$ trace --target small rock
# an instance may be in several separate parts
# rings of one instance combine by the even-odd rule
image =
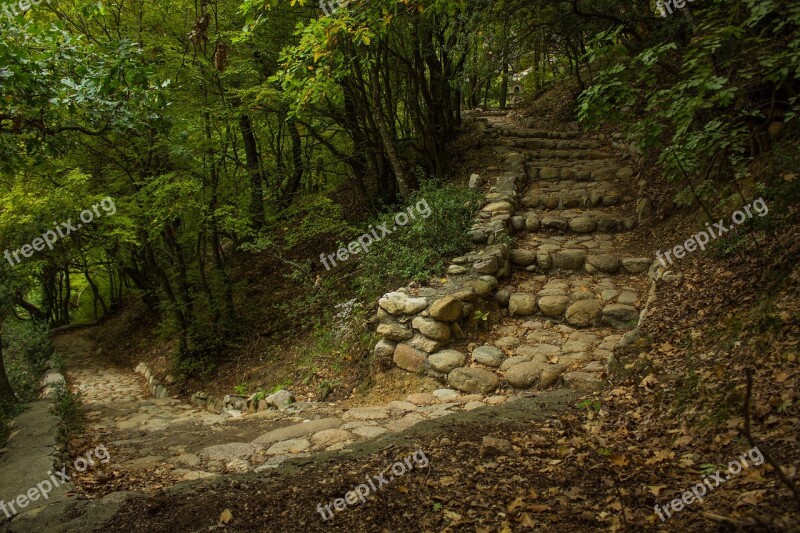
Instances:
[[[271,446],[266,453],[269,455],[278,455],[299,453],[308,449],[311,447],[310,441],[306,439],[291,439],[285,441],[279,442]]]
[[[456,368],[448,374],[448,381],[451,385],[459,390],[470,393],[488,394],[497,389],[499,385],[499,378],[492,372],[478,368]]]
[[[500,456],[516,456],[517,454],[510,441],[504,439],[496,438],[489,436],[484,436],[482,440],[481,452],[481,456],[487,457]]]
[[[407,396],[407,401],[417,406],[423,406],[438,403],[438,399],[433,395],[429,393],[414,393]]]
[[[461,318],[462,308],[462,303],[451,296],[446,296],[437,300],[431,305],[430,314],[431,318],[444,322],[455,322]]]
[[[536,313],[537,306],[536,301],[533,295],[526,293],[516,293],[511,295],[509,302],[509,312],[510,316],[529,316]]]
[[[472,353],[473,358],[476,362],[495,368],[500,366],[506,358],[506,355],[500,349],[493,346],[482,346],[475,349]]]
[[[586,327],[596,323],[600,319],[602,308],[602,303],[598,300],[582,300],[572,304],[567,310],[565,316],[567,323],[573,326],[580,327]]]
[[[462,353],[455,350],[444,350],[429,356],[428,361],[433,369],[439,372],[448,373],[454,369],[463,366],[466,361],[466,356]]]

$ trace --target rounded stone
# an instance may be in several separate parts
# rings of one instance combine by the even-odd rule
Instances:
[[[313,435],[310,440],[316,446],[327,447],[337,443],[350,442],[353,440],[352,435],[347,431],[339,429],[330,429],[321,431]]]
[[[463,366],[466,361],[466,356],[461,352],[454,350],[445,350],[434,354],[429,357],[428,360],[433,369],[439,372],[448,373],[454,369]]]
[[[431,318],[445,322],[453,322],[459,320],[461,316],[461,302],[451,296],[446,296],[435,301],[431,306],[429,311]]]
[[[571,230],[577,233],[590,233],[595,230],[597,226],[596,221],[590,217],[578,217],[572,218],[569,222],[569,226]]]
[[[536,263],[536,252],[528,250],[522,249],[513,249],[510,253],[510,261],[512,265],[517,266],[524,267],[532,265]]]
[[[412,320],[412,327],[427,337],[439,341],[449,341],[451,337],[451,331],[448,323],[417,316]]]
[[[499,348],[492,346],[482,346],[475,349],[472,353],[473,358],[476,362],[495,368],[500,366],[506,358],[506,356]]]
[[[529,316],[535,314],[537,307],[536,300],[533,295],[525,293],[516,293],[511,296],[509,302],[509,311],[511,316]]]
[[[455,369],[448,374],[448,383],[459,390],[469,393],[489,394],[498,388],[499,384],[499,379],[497,375],[490,371],[478,368],[462,368]]]
[[[631,328],[635,326],[639,318],[639,312],[634,306],[619,304],[611,304],[602,309],[602,313],[604,322],[608,323],[617,328]]]
[[[507,288],[503,288],[498,290],[495,294],[495,299],[500,305],[504,307],[508,307],[510,300],[511,295],[511,291]]]
[[[582,300],[572,304],[567,310],[565,316],[567,323],[573,326],[580,327],[586,327],[596,323],[600,318],[602,310],[602,302],[598,300]]]
[[[541,371],[539,386],[544,389],[552,386],[556,384],[562,375],[566,372],[567,368],[564,364],[551,364],[545,366]]]
[[[599,254],[597,255],[590,255],[587,259],[587,265],[590,265],[598,271],[605,273],[614,273],[618,271],[620,266],[620,262],[618,258],[609,254]]]
[[[539,219],[533,215],[529,215],[526,219],[525,226],[528,232],[534,232],[539,231],[541,225]]]
[[[569,249],[567,250],[562,250],[553,254],[553,266],[558,269],[565,270],[580,270],[586,261],[587,255],[585,250]]]
[[[413,372],[417,372],[426,367],[427,360],[427,356],[424,352],[406,344],[400,344],[395,348],[393,359],[396,365],[401,368]]]
[[[566,296],[553,295],[551,296],[546,296],[538,300],[538,307],[543,315],[551,317],[560,317],[563,315],[570,303],[570,299]]]
[[[511,385],[517,388],[528,388],[538,380],[546,363],[540,362],[524,362],[513,366],[508,369],[505,374],[506,378]]]

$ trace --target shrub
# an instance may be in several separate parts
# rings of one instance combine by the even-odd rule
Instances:
[[[423,181],[420,190],[412,195],[406,203],[411,206],[423,201],[430,207],[430,215],[426,218],[419,217],[407,226],[400,228],[384,239],[375,243],[369,252],[362,257],[356,285],[361,297],[372,298],[388,287],[413,280],[421,281],[433,275],[440,275],[449,259],[466,251],[471,245],[467,233],[478,205],[478,197],[475,192],[466,188],[430,180]],[[390,228],[395,225],[394,211],[379,218],[372,225],[386,224]]]
[[[3,326],[3,351],[6,363],[6,369],[9,380],[18,398],[23,402],[31,401],[38,396],[40,379],[48,361],[52,355],[53,351],[46,325],[12,320],[7,320]]]

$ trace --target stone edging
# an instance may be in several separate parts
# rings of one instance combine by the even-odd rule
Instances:
[[[155,374],[146,363],[142,362],[135,368],[135,372],[143,376],[147,381],[150,391],[151,396],[157,399],[164,399],[172,397],[172,395],[167,387],[167,385],[157,378]]]

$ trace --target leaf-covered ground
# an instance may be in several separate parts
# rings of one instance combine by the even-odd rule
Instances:
[[[752,454],[740,474],[728,474],[728,465],[753,448],[744,431],[746,417],[750,420],[750,435],[762,454],[781,466],[789,484],[797,485],[800,376],[798,346],[800,327],[800,269],[779,258],[796,256],[796,228],[789,229],[776,241],[746,244],[741,253],[726,261],[699,256],[687,258],[681,268],[685,279],[678,285],[659,285],[659,299],[648,321],[644,338],[625,354],[617,354],[618,365],[605,392],[580,398],[563,395],[549,404],[550,392],[471,417],[447,417],[432,427],[424,426],[378,450],[328,457],[282,473],[225,479],[212,486],[191,487],[132,501],[103,528],[108,531],[203,531],[216,528],[238,531],[598,531],[645,531],[800,531],[800,507],[769,461]],[[430,465],[399,477],[360,504],[353,505],[324,522],[316,507],[331,502],[421,447]],[[706,479],[712,484],[700,502],[690,502],[662,523],[653,506],[665,506]],[[754,371],[748,417],[745,413],[748,368]],[[547,404],[530,407],[535,400]]]

